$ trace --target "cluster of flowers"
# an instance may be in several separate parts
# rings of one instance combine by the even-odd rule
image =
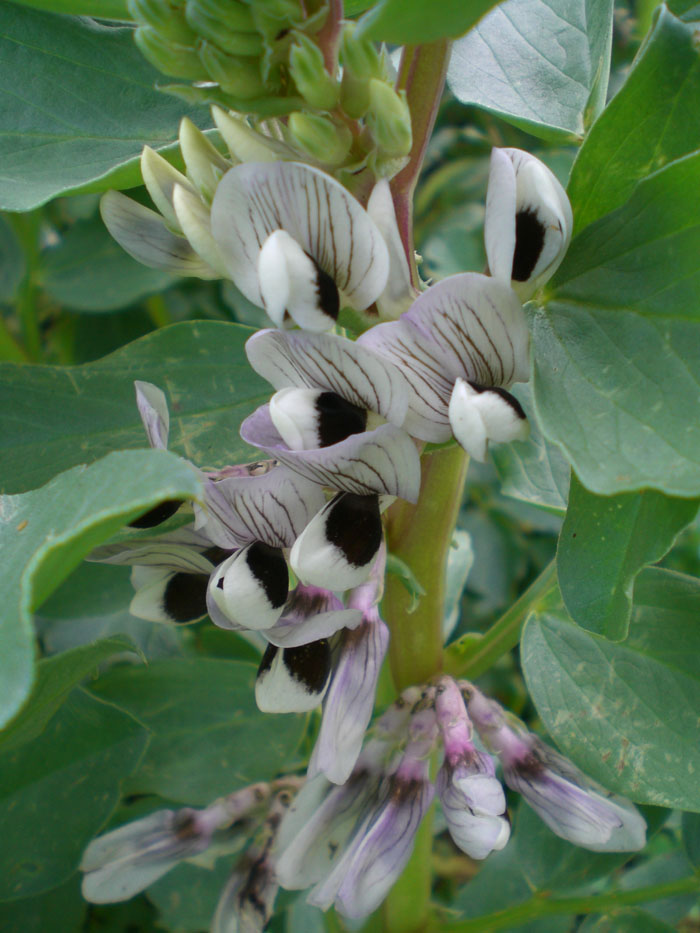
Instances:
[[[503,788],[497,777],[492,753],[499,757],[506,785],[520,793],[553,831],[570,842],[599,852],[640,850],[645,844],[645,821],[633,806],[593,782],[470,683],[443,676],[422,689],[412,686],[379,718],[346,783],[333,785],[321,774],[305,782],[289,808],[291,781],[274,797],[270,785],[253,785],[203,810],[159,811],[99,838],[89,845],[83,860],[85,895],[94,902],[126,899],[149,885],[180,861],[249,831],[251,815],[265,803],[270,812],[251,848],[241,857],[222,895],[212,926],[213,933],[234,929],[261,931],[271,914],[278,886],[293,890],[311,887],[308,902],[325,910],[332,905],[347,918],[363,918],[379,906],[409,860],[418,828],[437,790],[448,831],[458,847],[476,860],[504,847],[511,833]],[[434,784],[430,781],[430,759],[440,740],[445,753]],[[485,750],[478,749],[474,741],[474,728]]]
[[[194,522],[164,535],[99,548],[92,558],[133,565],[133,614],[158,621],[191,622],[208,614],[217,626],[263,637],[267,646],[258,673],[255,696],[262,711],[306,711],[325,704],[305,786],[283,820],[284,800],[277,796],[262,837],[227,889],[223,911],[265,922],[277,887],[312,888],[310,902],[360,918],[378,905],[408,860],[418,826],[433,796],[428,763],[441,738],[445,754],[436,785],[449,830],[458,846],[477,859],[504,845],[509,834],[504,795],[491,758],[472,743],[472,722],[485,746],[501,758],[506,783],[522,792],[555,832],[591,849],[635,849],[644,844],[644,823],[633,807],[601,790],[474,689],[447,678],[406,694],[378,720],[373,738],[362,748],[389,633],[378,612],[386,560],[381,512],[396,496],[415,503],[420,491],[420,449],[424,443],[455,440],[476,459],[485,459],[489,443],[525,437],[526,416],[509,388],[529,375],[528,336],[522,304],[554,273],[572,235],[571,209],[561,185],[541,162],[520,150],[493,150],[484,232],[490,274],[455,275],[415,294],[387,181],[377,183],[365,208],[332,177],[308,165],[283,160],[248,162],[230,167],[191,124],[184,123],[181,137],[188,178],[147,149],[143,161],[144,180],[163,217],[113,192],[102,201],[103,217],[113,235],[133,256],[151,264],[205,277],[228,276],[248,300],[265,310],[276,327],[257,332],[245,345],[249,362],[276,390],[271,399],[243,422],[240,436],[270,459],[203,473],[204,497],[194,508]],[[85,893],[89,899],[112,899],[124,866],[152,864],[144,886],[180,859],[195,855],[238,821],[229,800],[200,812],[156,814],[100,838],[87,849]],[[165,396],[156,386],[137,382],[137,403],[152,446],[167,446],[169,422]],[[355,342],[331,331],[343,307],[366,313],[372,325]],[[150,528],[172,515],[181,503],[164,503],[136,523]],[[236,140],[248,131],[234,121]]]

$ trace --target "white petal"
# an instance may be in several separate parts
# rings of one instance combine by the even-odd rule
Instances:
[[[148,382],[136,381],[134,383],[139,413],[143,422],[151,447],[158,449],[167,449],[169,430],[169,413],[166,398],[161,389]]]
[[[330,649],[325,639],[294,648],[283,649],[270,645],[264,656],[258,671],[255,690],[257,705],[262,712],[307,712],[319,705],[326,691],[330,674]]]
[[[377,306],[383,318],[397,318],[409,308],[417,293],[412,285],[409,267],[397,224],[394,205],[389,183],[386,179],[381,179],[375,186],[370,196],[367,207],[368,214],[376,224],[387,245],[389,256],[389,274],[385,289],[377,300]]]
[[[237,286],[250,301],[262,307],[262,297],[258,275],[258,254],[270,234],[277,230],[285,230],[299,245],[334,281],[350,306],[359,309],[367,308],[382,292],[387,281],[389,263],[387,247],[376,226],[362,206],[336,181],[328,175],[307,165],[288,162],[245,163],[231,169],[220,182],[212,207],[212,230],[226,260],[230,274]]]
[[[408,395],[404,380],[396,368],[371,350],[353,341],[334,335],[284,332],[268,329],[255,334],[246,342],[246,353],[253,368],[277,389],[293,386],[326,389],[336,393],[359,407],[376,412],[391,423],[401,426],[407,411]]]
[[[290,280],[285,249],[285,237],[292,240],[284,231],[279,230],[270,234],[263,244],[258,256],[258,277],[260,285],[261,303],[274,323],[279,327],[283,324],[285,312],[289,304],[290,288]]]
[[[169,230],[161,216],[118,192],[109,191],[102,198],[100,204],[101,216],[111,235],[130,256],[147,266],[165,269],[179,275],[199,277],[205,279],[218,278],[219,274],[198,256],[185,238],[176,235]]]
[[[375,559],[383,541],[381,520],[376,496],[357,496],[347,493],[341,493],[328,503],[310,523],[295,543],[290,553],[290,564],[302,583],[341,591],[360,585],[369,579]]]
[[[165,219],[168,225],[176,231],[180,229],[178,220],[173,207],[173,192],[175,185],[179,185],[189,191],[196,196],[196,191],[186,177],[161,156],[148,146],[144,146],[141,158],[141,171],[145,185],[156,207]]]
[[[209,210],[201,199],[199,195],[177,184],[173,188],[173,205],[181,228],[187,239],[197,254],[213,269],[222,277],[227,277],[226,267],[217,245],[211,233]]]
[[[164,574],[156,569],[152,582],[140,586],[133,598],[129,608],[132,615],[145,620],[170,624],[189,624],[202,618],[207,614],[206,601],[208,574],[192,574],[177,572]],[[140,582],[144,580],[144,575],[140,575]],[[152,570],[156,568],[143,568]]]
[[[516,226],[515,222],[516,210],[516,181],[513,163],[504,149],[494,148],[491,153],[490,168],[486,202],[484,229],[485,245],[489,269],[492,276],[505,283],[510,284],[515,246]]]
[[[280,549],[270,547],[259,542],[254,542],[234,554],[217,567],[211,577],[208,590],[208,599],[213,601],[223,615],[233,624],[225,627],[242,627],[257,630],[269,628],[275,624],[281,615],[287,599],[288,587],[288,570]]]
[[[464,380],[458,378],[453,391],[449,406],[449,413],[450,423],[455,439],[471,457],[480,462],[485,462],[486,458],[488,438],[480,410],[474,403],[475,390]]]
[[[223,157],[208,139],[192,122],[189,118],[183,117],[180,123],[179,134],[179,141],[188,176],[194,185],[202,195],[210,201],[222,176],[231,167],[231,163]]]
[[[244,118],[226,111],[215,105],[212,109],[212,114],[218,130],[232,156],[239,162],[272,162],[282,158],[293,159],[297,158],[297,154],[289,147],[280,141],[264,135],[249,127]]]

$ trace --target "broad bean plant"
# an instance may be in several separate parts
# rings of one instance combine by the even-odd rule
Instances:
[[[376,0],[7,0],[0,9],[3,130],[0,136],[0,544],[4,564],[0,638],[0,927],[6,931],[281,933],[692,930],[700,921],[700,534],[696,521],[700,481],[700,12],[691,0],[613,6],[612,0]]]

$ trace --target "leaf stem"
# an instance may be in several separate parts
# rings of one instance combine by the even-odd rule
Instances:
[[[518,644],[522,627],[526,618],[539,602],[556,587],[556,561],[552,560],[549,564],[518,599],[490,629],[484,634],[467,633],[449,646],[445,653],[445,670],[453,676],[475,678],[487,671],[499,658]]]
[[[611,892],[603,894],[579,897],[553,898],[542,892],[523,903],[494,913],[453,923],[443,923],[433,927],[434,933],[478,933],[492,933],[496,931],[513,929],[539,917],[567,914],[588,914],[601,913],[607,910],[655,901],[700,890],[700,876],[694,875],[682,879],[633,890]]]
[[[26,271],[18,290],[16,305],[24,348],[27,358],[31,361],[38,361],[41,357],[41,336],[37,311],[37,302],[38,290],[36,282],[36,275],[39,258],[39,232],[42,218],[41,209],[22,214],[16,213],[7,215],[20,242],[25,255]]]

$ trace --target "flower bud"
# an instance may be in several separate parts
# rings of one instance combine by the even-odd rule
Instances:
[[[337,84],[325,69],[322,52],[316,44],[303,34],[299,33],[290,52],[290,72],[301,94],[311,107],[321,110],[332,110],[338,101],[339,89]]]
[[[377,146],[388,156],[399,157],[407,155],[410,151],[412,143],[411,119],[405,92],[397,92],[382,80],[372,79],[369,84],[370,105],[366,120]]]
[[[369,83],[371,78],[383,78],[383,66],[374,44],[370,41],[356,38],[354,34],[355,24],[346,24],[341,41],[340,58],[343,65],[343,74],[341,86],[341,104],[345,112],[355,120],[365,115],[370,105]]]
[[[188,0],[186,11],[187,22],[196,33],[215,44],[226,53],[247,56],[260,55],[263,51],[263,38],[255,31],[237,31],[235,27],[231,28],[217,16],[210,14],[198,0]],[[235,3],[230,4],[235,8]]]
[[[288,127],[292,139],[310,158],[327,165],[339,165],[344,161],[348,154],[352,141],[352,134],[348,128],[325,117],[316,115],[297,112],[290,115]]]
[[[209,80],[209,75],[194,47],[175,44],[168,40],[151,26],[140,26],[134,33],[135,42],[146,59],[164,74],[193,81]]]
[[[294,160],[295,152],[288,146],[280,141],[264,135],[248,125],[242,117],[226,111],[219,107],[213,105],[212,114],[218,130],[224,141],[232,157],[240,162],[273,162],[282,159]]]
[[[189,118],[184,117],[180,123],[179,136],[180,147],[187,170],[187,175],[199,192],[208,202],[212,200],[220,179],[231,166],[230,162],[224,158],[207,138],[192,122]]]
[[[254,19],[249,5],[239,0],[186,0],[186,14],[188,21],[191,15],[205,17],[209,21],[213,20],[217,22],[219,35],[223,32],[252,33],[256,30]],[[218,37],[213,37],[223,49],[222,44]]]
[[[266,89],[260,73],[260,68],[258,59],[254,57],[241,57],[228,55],[212,43],[205,40],[200,40],[197,46],[199,57],[206,70],[208,77],[220,85],[222,90],[242,100],[246,100],[265,95]]]
[[[130,14],[139,25],[153,27],[166,40],[185,46],[193,46],[197,36],[188,25],[182,10],[174,7],[168,0],[128,0],[127,5]]]

